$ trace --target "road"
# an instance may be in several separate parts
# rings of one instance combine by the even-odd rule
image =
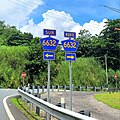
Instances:
[[[93,95],[98,93],[94,92],[84,92],[74,91],[73,94],[73,111],[78,112],[82,110],[89,110],[91,112],[91,116],[94,118],[98,119],[99,120],[120,120],[120,110],[115,109],[110,107],[106,105],[101,102],[99,102],[95,99],[94,99]],[[69,94],[71,93],[67,92],[51,92],[50,94],[51,98],[51,102],[56,105],[56,104],[60,103],[60,99],[63,98],[65,98],[66,105],[66,109],[70,109],[69,106],[70,108],[69,102],[70,104],[69,98]],[[47,95],[46,93],[41,95],[42,99],[44,99]]]
[[[8,116],[5,109],[3,104],[3,100],[5,97],[10,95],[17,94],[17,90],[13,89],[0,89],[0,120],[9,120]]]
[[[23,114],[22,112],[17,109],[14,105],[10,103],[9,99],[6,98],[9,96],[18,94],[17,93],[17,89],[0,89],[0,120],[28,120]],[[7,113],[7,111],[9,114],[9,118]],[[6,103],[7,101],[7,104],[5,104]],[[3,102],[4,100],[4,103]]]

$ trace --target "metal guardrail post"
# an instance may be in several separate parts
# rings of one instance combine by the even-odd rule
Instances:
[[[42,87],[42,93],[44,93],[44,84]]]
[[[66,108],[65,101],[65,99],[63,98],[61,98],[61,106],[62,108]]]
[[[29,83],[28,86],[27,92],[29,93],[30,85]]]
[[[59,91],[59,84],[58,86],[58,93]]]
[[[34,95],[34,91],[35,87],[33,84],[32,89],[32,95]]]
[[[87,93],[89,89],[87,85],[86,87],[87,91]]]
[[[81,90],[81,85],[80,87],[80,92]]]
[[[66,90],[66,84],[64,87],[64,93]]]
[[[52,84],[52,92],[54,92],[54,86]]]
[[[30,109],[32,112],[33,108],[33,103],[30,103]],[[34,90],[35,86],[33,84],[32,89],[32,95],[34,95]]]
[[[96,93],[96,87],[95,85],[94,90]]]
[[[36,113],[39,117],[40,113],[40,109],[37,105],[36,107]],[[40,93],[39,92],[40,86],[38,86],[37,89],[37,95],[36,95],[39,99],[40,97]]]

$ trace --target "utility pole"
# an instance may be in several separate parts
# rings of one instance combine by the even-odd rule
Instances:
[[[105,60],[106,72],[106,85],[108,89],[108,77],[107,64],[107,55],[105,55]]]

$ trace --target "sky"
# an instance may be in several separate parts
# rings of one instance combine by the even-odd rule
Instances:
[[[29,32],[36,36],[40,37],[44,37],[43,33],[43,29],[52,29],[56,30],[56,38],[59,39],[64,39],[64,31],[75,32],[78,34],[80,30],[87,29],[93,35],[98,34],[98,36],[102,29],[104,29],[105,23],[103,23],[109,19],[116,19],[120,18],[120,0],[0,0],[0,20],[5,21],[6,23],[16,27],[23,32]],[[119,12],[114,11],[110,8],[114,8],[119,10]]]

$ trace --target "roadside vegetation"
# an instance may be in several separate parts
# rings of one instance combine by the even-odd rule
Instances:
[[[79,42],[79,46],[77,51],[76,52],[77,58],[76,62],[73,62],[73,71],[72,69],[73,77],[73,83],[74,85],[89,86],[106,86],[105,70],[106,70],[105,60],[105,56],[107,57],[108,75],[108,81],[109,87],[115,87],[117,82],[118,87],[120,87],[120,58],[119,54],[120,44],[119,39],[120,41],[120,31],[119,31],[114,28],[119,28],[120,26],[120,19],[116,19],[114,20],[109,20],[107,21],[105,29],[101,31],[100,35],[96,35],[92,36],[89,32],[88,30],[80,30],[78,37],[75,40]],[[27,76],[25,79],[25,84],[27,85],[28,83],[38,85],[42,85],[46,86],[47,84],[47,61],[43,61],[43,51],[42,47],[39,42],[40,38],[38,37],[33,38],[33,35],[30,33],[23,33],[14,26],[7,25],[4,21],[0,21],[0,86],[6,88],[16,88],[22,85],[22,75],[21,77],[22,72],[26,72]],[[59,45],[55,53],[55,60],[51,62],[51,70],[50,72],[51,76],[50,81],[51,79],[51,85],[59,85],[57,84],[64,85],[68,85],[69,79],[69,62],[65,61],[65,53],[61,48]],[[118,79],[114,79],[114,74],[118,75]]]
[[[83,86],[102,86],[104,84],[105,80],[105,72],[103,68],[101,66],[99,62],[95,59],[91,57],[92,58],[88,57],[90,58],[79,58],[74,62],[72,64],[72,72],[73,70],[72,79],[73,77],[72,81],[75,87],[76,86],[78,85]],[[62,62],[57,76],[55,80],[54,81],[55,84],[58,85],[68,85],[69,87],[69,62],[64,62],[66,61]]]
[[[35,111],[31,111],[30,112],[29,107],[28,105],[24,105],[26,104],[19,98],[11,98],[11,102],[25,115],[28,119],[29,120],[41,120],[43,119],[34,112]]]
[[[108,105],[113,108],[120,110],[120,92],[115,93],[117,92],[113,93],[107,93],[97,94],[94,96],[97,100],[102,102]]]

